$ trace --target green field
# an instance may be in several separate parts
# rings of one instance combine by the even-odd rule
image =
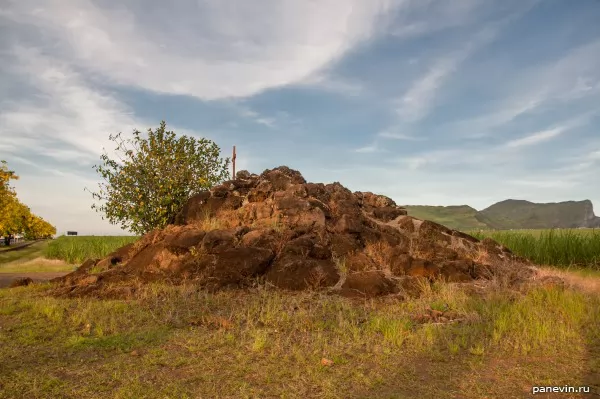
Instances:
[[[90,258],[102,258],[115,250],[132,242],[136,241],[140,237],[134,236],[80,236],[74,237],[62,236],[48,243],[44,253],[46,258],[51,259],[59,259],[73,264],[81,263]]]
[[[4,251],[0,252],[0,273],[18,273],[41,272],[62,272],[73,271],[76,266],[62,260],[51,260],[46,258],[44,254],[49,244],[49,241],[39,241],[25,248],[13,251]]]
[[[553,266],[563,268],[586,268],[594,270],[600,270],[600,229],[554,229],[550,230],[507,230],[497,231],[489,230],[470,232],[470,234],[478,238],[489,237],[509,248],[516,254],[527,258],[537,264]]]

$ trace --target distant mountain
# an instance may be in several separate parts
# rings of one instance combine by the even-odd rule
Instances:
[[[425,220],[431,220],[453,229],[462,230],[489,229],[490,227],[476,218],[478,211],[467,205],[460,205],[456,206],[407,206],[408,215]]]
[[[407,206],[408,214],[417,218],[431,220],[457,230],[492,229],[530,229],[596,227],[600,227],[600,217],[595,216],[592,203],[588,200],[553,203],[535,203],[523,200],[508,199],[497,203],[479,212],[468,205],[454,206]]]

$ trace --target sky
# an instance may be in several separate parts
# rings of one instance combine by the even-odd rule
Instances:
[[[600,210],[600,0],[453,0],[176,0],[169,2],[154,0],[3,0],[0,4],[0,155],[21,178],[13,184],[21,201],[57,227],[59,235],[70,229],[83,234],[127,234],[92,210],[92,195],[101,180],[94,170],[103,152],[115,148],[108,135],[156,128],[163,119],[176,134],[208,138],[218,144],[226,157],[236,144],[238,168],[258,173],[284,164],[300,171],[309,182],[339,182],[354,191],[370,191],[389,196],[400,205],[470,205],[480,210],[507,198],[544,202],[590,199]]]

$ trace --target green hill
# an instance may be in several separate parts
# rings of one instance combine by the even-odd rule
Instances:
[[[488,229],[489,227],[484,223],[476,219],[477,210],[467,205],[447,206],[420,206],[407,206],[408,215],[421,219],[434,221],[453,229],[462,230]]]
[[[451,228],[464,231],[480,229],[533,229],[595,227],[600,227],[600,217],[595,216],[592,203],[588,200],[580,201],[571,201],[556,203],[535,203],[523,200],[508,199],[497,203],[481,211],[466,205],[452,206],[407,206],[408,215],[422,219],[431,220]]]
[[[514,200],[511,199],[499,202],[479,212],[476,217],[484,223],[495,229],[508,229],[512,228],[529,229],[564,228],[593,227],[600,227],[600,218],[594,215],[592,202],[588,200],[580,201],[571,201],[556,203],[534,203],[522,200]]]

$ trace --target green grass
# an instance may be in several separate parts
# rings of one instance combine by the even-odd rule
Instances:
[[[436,284],[421,297],[404,302],[391,298],[358,302],[314,292],[288,293],[263,287],[250,291],[231,291],[209,294],[191,285],[179,287],[152,285],[141,287],[136,297],[130,300],[58,299],[47,296],[45,285],[0,290],[0,365],[0,398],[34,397],[39,398],[239,398],[262,397],[303,398],[404,398],[425,397],[448,398],[526,398],[532,385],[600,385],[600,296],[570,290],[534,288],[520,294],[497,286],[484,297],[470,295],[455,285]],[[413,318],[431,308],[450,308],[462,322],[447,324],[418,324]],[[321,365],[321,358],[334,360],[331,367]]]
[[[0,252],[0,273],[19,273],[42,272],[59,272],[74,271],[75,265],[59,260],[49,260],[44,258],[44,253],[48,245],[48,241],[44,241],[35,243],[25,248],[14,251],[4,252]]]
[[[34,259],[40,257],[42,257],[48,245],[48,241],[40,241],[29,246],[25,248],[13,251],[4,251],[0,252],[0,265],[12,262],[17,260],[26,261]]]
[[[594,270],[600,270],[600,229],[554,229],[550,230],[526,230],[469,232],[477,238],[489,237],[511,249],[515,254],[525,257],[537,264],[548,265],[564,268],[586,268]]]
[[[44,252],[45,257],[49,259],[58,259],[75,264],[81,263],[90,258],[102,258],[115,250],[132,242],[137,241],[139,237],[133,236],[80,236],[74,237],[62,236],[49,242]]]

